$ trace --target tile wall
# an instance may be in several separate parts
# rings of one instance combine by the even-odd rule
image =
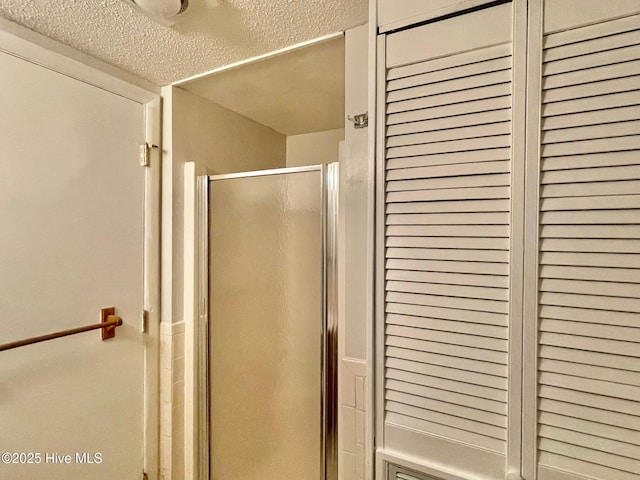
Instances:
[[[343,358],[340,373],[340,401],[341,407],[338,430],[339,434],[339,480],[365,480],[365,426],[366,410],[365,406],[366,378],[366,363],[360,360]]]
[[[160,411],[161,415],[160,448],[160,480],[184,480],[184,364],[185,326],[184,322],[174,324],[161,323],[161,346]]]

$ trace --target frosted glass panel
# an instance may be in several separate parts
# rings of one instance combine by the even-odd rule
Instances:
[[[210,182],[210,282],[211,480],[246,480],[319,479],[321,470],[322,256],[321,182],[320,170],[273,175],[215,180]]]

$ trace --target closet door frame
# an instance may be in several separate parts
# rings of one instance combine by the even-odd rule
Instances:
[[[526,120],[528,84],[527,71],[528,0],[513,0],[512,45],[512,128],[511,189],[510,273],[509,324],[508,419],[506,473],[508,480],[520,479],[524,477],[522,468],[524,451],[523,438],[523,379],[524,373],[523,350],[524,313],[523,306],[526,289],[524,282],[524,276],[526,243],[525,218],[524,213],[526,202]]]
[[[374,334],[375,338],[374,367],[375,371],[374,382],[375,401],[374,406],[375,440],[374,468],[376,480],[386,480],[387,476],[386,462],[390,460],[384,453],[384,366],[385,362],[384,351],[384,316],[385,304],[384,300],[385,276],[385,211],[384,207],[385,193],[385,136],[386,104],[385,100],[386,92],[386,34],[381,34],[376,37],[376,111],[377,115],[375,120],[376,138],[375,168],[375,286]]]
[[[525,139],[526,151],[526,195],[524,209],[524,233],[526,241],[524,245],[524,290],[527,294],[524,303],[523,359],[522,438],[522,476],[528,480],[535,480],[537,472],[537,421],[538,321],[538,304],[539,288],[538,275],[540,171],[540,141],[541,107],[543,18],[543,0],[528,0],[528,38],[526,55],[527,69],[527,88],[526,135]]]

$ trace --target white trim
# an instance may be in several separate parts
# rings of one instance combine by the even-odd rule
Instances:
[[[174,272],[173,261],[173,200],[174,192],[173,177],[174,173],[173,156],[173,86],[162,87],[162,98],[164,114],[162,120],[162,195],[163,201],[161,213],[161,236],[162,240],[161,251],[161,323],[173,324],[173,276],[180,272]],[[177,317],[174,322],[181,321]]]
[[[206,195],[206,188],[202,189],[200,185],[208,184],[205,167],[188,161],[184,166],[184,308],[185,336],[185,391],[184,414],[184,477],[195,480],[208,480],[208,454],[209,450],[208,435],[208,340],[208,286],[203,284],[207,280],[200,277],[208,268],[208,261],[206,257],[208,201],[200,195]]]
[[[375,338],[376,344],[375,357],[375,388],[376,448],[378,452],[385,446],[384,431],[384,330],[384,253],[385,223],[384,219],[385,165],[385,134],[385,117],[382,113],[385,109],[385,74],[386,70],[385,53],[385,47],[386,35],[380,35],[377,40],[376,89],[377,96],[376,111],[381,113],[376,116],[375,128],[377,133],[375,163],[375,180],[376,192],[375,215],[375,263],[376,267],[375,276]],[[381,480],[383,472],[378,471],[376,477]]]
[[[365,357],[366,363],[365,422],[364,443],[365,453],[365,461],[364,480],[373,480],[375,476],[376,389],[377,381],[375,373],[376,349],[376,271],[377,267],[376,262],[376,162],[377,154],[376,150],[378,117],[377,102],[377,22],[378,8],[376,0],[369,0],[368,50],[368,116],[369,120],[367,154],[368,165],[367,172],[367,252],[368,264],[366,274],[367,287],[366,292],[366,307],[365,330],[366,346]]]
[[[197,214],[196,176],[197,165],[193,162],[186,162],[183,167],[184,173],[184,211],[183,215],[184,251],[183,259],[184,289],[183,317],[185,326],[185,361],[184,384],[185,391],[184,404],[184,477],[196,480],[195,474],[197,462],[196,457],[198,453],[195,440],[197,428],[196,422],[198,398],[201,393],[196,391],[198,370],[195,349],[196,344],[197,304],[196,272],[198,268],[197,261],[197,231],[199,226]]]
[[[379,480],[387,480],[388,464],[394,464],[423,474],[432,476],[440,480],[477,480],[478,477],[471,475],[458,474],[454,472],[443,470],[441,466],[433,466],[425,462],[421,459],[410,456],[394,451],[389,451],[378,448],[377,455],[379,468],[381,469]]]
[[[314,165],[312,166],[290,167],[264,170],[260,170],[248,172],[233,173],[229,174],[210,175],[208,179],[214,181],[228,179],[252,177],[262,176],[305,172],[322,170],[323,166],[321,165]]]
[[[535,480],[537,475],[537,386],[538,284],[538,265],[540,156],[541,88],[542,78],[543,0],[529,0],[527,67],[528,71],[527,86],[526,151],[526,170],[525,227],[524,290],[527,294],[524,303],[523,382],[523,443],[522,476],[530,480]]]
[[[276,50],[260,55],[243,60],[220,67],[183,79],[171,83],[172,86],[182,86],[193,81],[213,75],[231,70],[264,60],[286,54],[299,49],[314,45],[323,43],[344,36],[344,32],[340,31],[296,44],[291,46]]]
[[[0,51],[23,59],[54,71],[68,76],[139,103],[145,104],[156,100],[160,91],[159,87],[149,82],[95,58],[46,37],[5,19],[0,18]]]
[[[380,449],[377,449],[374,454],[375,464],[375,480],[388,480],[388,466],[389,460],[386,459],[386,455],[384,451]]]
[[[507,435],[506,473],[521,476],[522,454],[522,377],[523,301],[523,245],[525,244],[523,215],[525,195],[526,84],[527,66],[526,59],[527,37],[527,0],[515,0],[512,4],[512,122],[510,236],[509,285],[509,317]]]
[[[439,9],[426,11],[422,13],[418,14],[380,26],[380,33],[391,33],[392,31],[431,20],[435,20],[439,18],[485,5],[486,4],[494,2],[496,0],[460,0],[459,2]]]
[[[345,227],[346,223],[345,210],[345,188],[338,188],[337,259],[338,317],[338,385],[337,393],[338,417],[338,426],[337,430],[338,438],[338,479],[343,480],[343,474],[344,462],[342,462],[345,437],[343,409],[345,389],[343,387],[347,373],[347,369],[345,359],[345,320],[346,314],[344,293],[346,284],[345,276],[346,277],[345,247],[346,243]],[[339,164],[344,165],[346,152],[345,141],[339,141]],[[339,181],[343,183],[344,167],[339,174]]]
[[[144,230],[145,234],[144,257],[144,308],[148,313],[146,332],[144,339],[144,441],[144,468],[150,480],[159,479],[159,426],[160,422],[159,405],[159,371],[160,281],[160,194],[161,154],[160,149],[152,149],[149,167],[145,167],[145,201]],[[145,137],[147,144],[160,145],[161,119],[161,99],[157,97],[145,105]]]

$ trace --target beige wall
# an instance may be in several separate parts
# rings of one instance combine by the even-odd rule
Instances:
[[[163,92],[165,115],[163,126],[163,229],[164,254],[171,256],[163,258],[165,266],[171,270],[163,270],[163,323],[177,323],[182,321],[183,304],[182,271],[183,245],[183,222],[182,213],[184,209],[183,172],[185,162],[193,162],[206,167],[210,174],[228,173],[284,167],[286,163],[286,137],[273,130],[200,97],[175,87],[164,87]]]
[[[185,240],[185,180],[184,171],[185,163],[192,162],[212,174],[286,167],[286,137],[273,130],[200,97],[175,87],[162,88],[164,107],[163,132],[162,239],[162,320],[161,353],[162,357],[161,400],[161,472],[165,479],[181,480],[185,478],[184,435],[185,381],[184,351],[185,333],[184,312]]]
[[[212,174],[227,173],[284,167],[286,163],[286,137],[276,131],[200,97],[179,88],[173,88],[173,158],[182,163],[192,161],[206,166]]]
[[[291,167],[313,165],[338,161],[339,157],[339,142],[344,140],[345,129],[337,129],[290,136],[286,136],[286,166]]]

